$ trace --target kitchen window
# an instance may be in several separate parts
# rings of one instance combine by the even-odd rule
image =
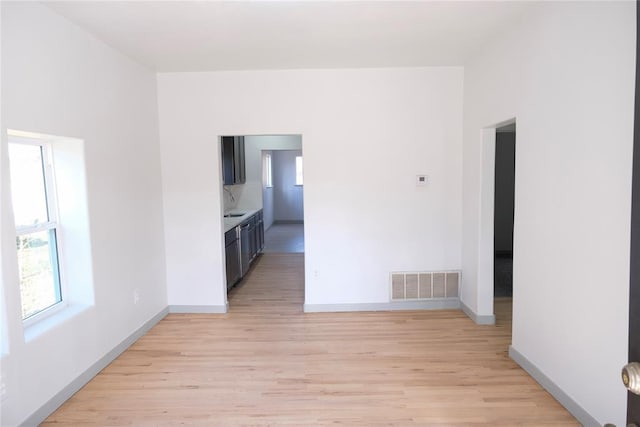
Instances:
[[[296,181],[295,185],[300,186],[304,185],[303,184],[303,160],[302,156],[296,156]]]
[[[33,139],[21,139],[18,143],[15,138],[10,138],[8,148],[10,167],[11,190],[16,233],[16,244],[19,273],[22,319],[27,321],[54,307],[63,305],[63,291],[60,278],[57,205],[51,147],[49,143]]]
[[[263,182],[264,180],[264,186],[267,188],[272,188],[273,186],[272,162],[272,159],[271,154],[265,154],[264,161],[263,172],[264,170]]]

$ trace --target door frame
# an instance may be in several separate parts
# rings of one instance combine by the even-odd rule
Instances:
[[[480,208],[478,245],[477,292],[477,313],[490,313],[492,314],[478,316],[482,321],[476,323],[485,324],[495,324],[494,293],[494,237],[495,231],[494,227],[495,213],[495,163],[496,141],[496,129],[516,122],[516,117],[493,124],[482,129],[481,140],[481,159]],[[514,243],[515,239],[515,208],[514,210]],[[514,245],[514,260],[516,250]],[[514,195],[514,208],[515,206],[515,193]]]
[[[633,155],[632,178],[631,228],[630,257],[629,316],[628,347],[628,362],[640,362],[640,356],[640,314],[638,308],[640,304],[640,71],[638,67],[640,56],[640,45],[637,39],[636,44],[636,76],[634,118]],[[640,397],[628,392],[627,403],[627,423],[637,422],[640,418]],[[636,1],[636,21],[637,25],[636,32],[640,38],[640,1]]]
[[[219,205],[221,238],[222,270],[222,285],[220,290],[223,294],[223,301],[225,301],[226,312],[230,312],[230,304],[228,298],[228,291],[226,285],[226,255],[224,237],[225,233],[224,216],[224,203],[225,193],[223,179],[221,178],[218,188],[218,195]],[[219,177],[222,177],[223,169],[221,151],[221,146],[222,136],[236,135],[245,137],[292,136],[300,136],[300,148],[304,156],[304,136],[303,132],[283,132],[257,133],[237,131],[235,132],[228,132],[218,135],[216,139],[216,150],[218,154],[218,169],[217,173]],[[306,300],[306,294],[307,290],[306,283],[306,276],[303,276],[303,283],[305,297],[302,304],[303,307]],[[305,226],[304,236],[305,254],[307,242],[306,228]],[[303,207],[306,206],[305,200],[306,192],[303,191],[302,200],[303,198]],[[306,222],[306,209],[303,208],[303,222]],[[260,162],[260,176],[263,172],[262,167],[262,162]],[[307,258],[305,256],[304,263],[306,269]],[[260,197],[263,197],[261,185]],[[274,151],[280,149],[276,148]]]

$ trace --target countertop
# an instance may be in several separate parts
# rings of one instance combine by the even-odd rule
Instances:
[[[225,233],[230,230],[234,228],[250,217],[262,209],[260,208],[256,209],[234,210],[224,213],[226,214],[230,214],[243,213],[243,215],[239,217],[227,217],[223,218],[224,220],[224,231]]]

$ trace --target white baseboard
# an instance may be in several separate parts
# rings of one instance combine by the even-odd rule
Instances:
[[[342,304],[309,304],[305,303],[303,308],[305,313],[322,312],[345,312],[368,311],[385,311],[408,310],[429,310],[452,309],[460,309],[460,303],[458,298],[444,298],[446,299],[395,302],[383,303],[364,303]]]
[[[592,427],[601,426],[601,424],[548,377],[530,361],[523,355],[511,346],[509,348],[509,356],[546,390],[585,427]]]
[[[31,415],[24,421],[20,425],[24,427],[38,426],[42,422],[65,402],[85,385],[129,347],[145,334],[169,313],[168,308],[165,308],[146,322],[139,328],[126,338],[110,351],[87,369]]]
[[[228,312],[228,304],[224,305],[172,305],[168,306],[169,313],[192,314],[223,314]]]
[[[460,302],[461,309],[469,318],[479,325],[495,325],[495,315],[479,315],[466,305],[462,302]]]

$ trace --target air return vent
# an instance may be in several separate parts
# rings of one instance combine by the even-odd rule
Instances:
[[[459,298],[460,271],[434,271],[432,272],[391,272],[391,298],[393,301],[406,300],[424,300],[450,298]]]

